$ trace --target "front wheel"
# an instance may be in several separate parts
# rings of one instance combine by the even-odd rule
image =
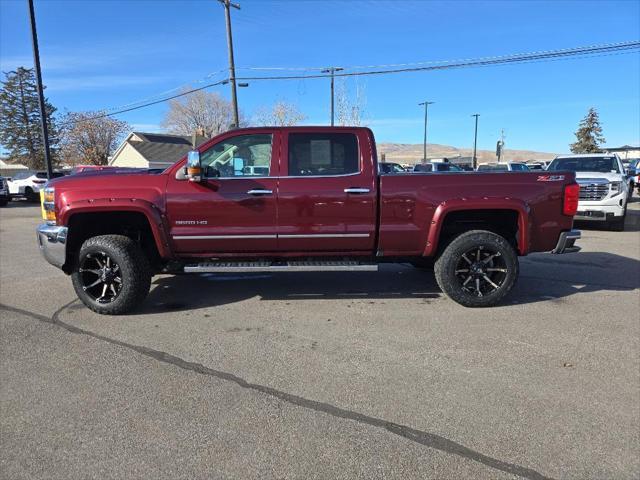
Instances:
[[[518,276],[519,268],[517,254],[512,245],[503,237],[492,232],[481,230],[474,230],[462,234],[452,241],[437,260],[435,264],[435,276],[438,284],[445,294],[458,303],[467,307],[487,307],[496,305],[513,287]]]
[[[119,235],[104,235],[91,238],[85,241],[80,250],[72,276],[72,282],[79,299],[90,309],[101,314],[114,315],[127,313],[137,307],[144,299],[149,292],[151,279],[151,271],[147,258],[136,243],[128,237]]]

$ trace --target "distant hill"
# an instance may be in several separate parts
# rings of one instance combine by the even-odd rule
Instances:
[[[415,164],[421,161],[423,154],[423,144],[378,143],[377,148],[379,157],[383,152],[386,157],[386,161],[407,164]],[[427,154],[429,158],[456,157],[472,157],[473,150],[469,148],[459,148],[447,145],[433,144],[427,144]],[[557,154],[553,153],[522,150],[505,149],[503,154],[502,161],[552,160]],[[477,153],[479,163],[497,162],[497,158],[494,151],[478,150]]]

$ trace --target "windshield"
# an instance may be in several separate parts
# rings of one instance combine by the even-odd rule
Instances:
[[[35,173],[31,171],[25,171],[27,172],[22,172],[16,173],[13,177],[14,180],[21,180],[26,179],[30,177]]]
[[[565,170],[577,172],[588,172],[611,173],[620,173],[617,162],[615,157],[570,157],[566,158],[558,158],[553,161],[547,170],[552,171]]]
[[[432,164],[418,164],[414,166],[414,172],[430,172],[434,169],[433,168]]]
[[[508,167],[506,164],[496,165],[491,165],[485,164],[483,165],[479,165],[477,169],[479,171],[508,171]]]

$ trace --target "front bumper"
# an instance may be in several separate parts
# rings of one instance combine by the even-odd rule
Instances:
[[[572,230],[568,231],[565,231],[560,234],[556,247],[550,252],[554,254],[574,253],[580,251],[581,247],[575,246],[575,242],[581,238],[581,232],[578,230]]]
[[[589,201],[579,201],[577,213],[574,217],[574,220],[581,221],[606,221],[611,219],[611,217],[620,217],[624,215],[625,211],[625,207],[627,200],[627,196],[626,193],[597,202]]]
[[[45,259],[51,264],[61,269],[66,262],[66,246],[68,227],[40,224],[37,228],[37,237],[39,248]]]

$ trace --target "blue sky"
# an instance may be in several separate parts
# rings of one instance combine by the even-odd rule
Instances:
[[[376,65],[472,58],[635,40],[640,39],[640,2],[636,1],[391,1],[299,1],[239,0],[243,9],[232,12],[238,76],[256,73],[242,67],[298,67]],[[608,146],[640,143],[640,53],[502,66],[366,77],[345,81],[351,92],[359,85],[366,97],[365,117],[380,141],[421,143],[424,111],[416,104],[426,98],[437,103],[430,107],[429,142],[469,147],[473,141],[473,113],[480,113],[479,148],[493,149],[501,129],[505,128],[507,148],[566,152],[578,123],[591,105],[599,110]],[[124,1],[75,1],[35,0],[44,80],[49,98],[60,111],[94,110],[122,105],[187,84],[198,86],[202,80],[224,78],[227,55],[223,7],[215,0],[183,1],[156,0]],[[248,117],[257,109],[282,99],[296,104],[309,117],[306,123],[325,124],[329,116],[329,83],[327,79],[255,82],[239,91],[240,107]],[[0,68],[4,71],[33,65],[26,0],[0,0]],[[139,130],[158,130],[167,105],[158,105],[119,116]],[[228,98],[228,87],[223,86],[218,91]]]

